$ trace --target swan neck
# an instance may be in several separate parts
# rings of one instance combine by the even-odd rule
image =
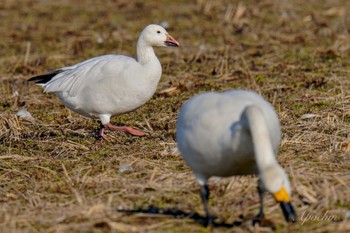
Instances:
[[[241,119],[244,126],[250,131],[253,142],[254,148],[255,159],[259,170],[260,171],[269,166],[277,164],[275,157],[275,152],[274,152],[271,140],[270,133],[267,126],[265,118],[260,109],[256,106],[252,105],[247,107],[242,114]]]

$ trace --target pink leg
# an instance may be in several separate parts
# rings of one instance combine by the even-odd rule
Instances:
[[[106,140],[104,133],[105,130],[118,131],[126,132],[136,136],[145,136],[145,133],[141,131],[139,131],[130,127],[122,126],[117,126],[110,124],[112,123],[107,123],[102,126],[99,132],[99,136]]]
[[[108,140],[105,135],[104,133],[105,129],[103,125],[101,125],[101,127],[99,131],[98,136],[99,138],[97,139],[103,139],[107,141],[108,141]]]

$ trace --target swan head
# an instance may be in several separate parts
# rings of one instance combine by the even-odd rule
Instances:
[[[151,24],[146,27],[142,32],[140,36],[140,40],[142,40],[144,44],[145,43],[151,46],[166,47],[172,46],[175,47],[179,47],[180,44],[174,38],[170,36],[167,32],[162,26],[154,24]]]
[[[264,190],[272,194],[275,200],[279,203],[281,207],[286,220],[287,221],[295,222],[297,218],[293,207],[291,203],[291,186],[287,175],[283,169],[278,163],[274,165],[268,166],[260,171],[260,183],[263,189]]]

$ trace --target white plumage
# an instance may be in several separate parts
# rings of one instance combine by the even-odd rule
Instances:
[[[109,123],[112,116],[129,112],[143,105],[152,97],[155,92],[162,73],[161,65],[153,50],[153,46],[179,46],[179,43],[169,35],[163,27],[153,24],[146,27],[140,35],[137,45],[137,59],[122,55],[107,55],[96,57],[74,65],[54,70],[46,74],[31,78],[29,81],[36,81],[36,84],[44,86],[44,92],[52,92],[56,94],[65,106],[78,113],[86,117],[100,119],[103,126],[100,131],[99,135],[104,138],[104,129],[117,130],[128,132],[135,135],[144,136],[143,132],[127,127],[117,127]]]
[[[286,174],[275,158],[280,143],[281,135],[278,117],[272,105],[255,92],[242,90],[234,90],[221,93],[213,92],[200,94],[187,101],[181,109],[178,117],[176,138],[179,149],[184,159],[194,172],[197,180],[201,187],[201,195],[209,222],[211,220],[208,210],[207,201],[209,194],[207,183],[208,179],[212,176],[224,177],[238,175],[258,174],[261,199],[261,208],[258,216],[263,217],[262,200],[263,191],[271,192],[277,201],[281,203],[287,221],[295,221],[295,213],[290,203],[291,188]]]

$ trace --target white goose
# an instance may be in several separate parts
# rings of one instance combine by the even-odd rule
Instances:
[[[208,223],[212,222],[208,209],[209,190],[207,184],[208,179],[212,176],[218,176],[222,177],[254,174],[258,174],[259,178],[258,188],[260,196],[260,210],[258,217],[263,219],[263,193],[267,191],[273,195],[276,201],[280,203],[285,217],[287,221],[296,221],[296,215],[290,201],[291,189],[288,177],[275,158],[279,146],[281,135],[279,121],[272,105],[255,92],[242,90],[234,90],[221,93],[213,92],[200,94],[187,101],[181,109],[178,117],[176,138],[180,152],[186,162],[194,172],[196,178],[201,188],[201,196],[204,206]]]
[[[120,55],[107,55],[95,57],[72,66],[60,68],[32,78],[28,81],[35,81],[37,84],[45,87],[44,92],[54,92],[64,105],[70,109],[84,116],[101,120],[101,127],[99,131],[99,137],[106,139],[104,133],[105,129],[122,131],[139,136],[144,136],[144,133],[133,128],[124,126],[122,127],[115,126],[110,123],[110,118],[115,115],[126,113],[136,109],[144,104],[152,97],[155,92],[162,73],[161,65],[153,50],[153,46],[173,46],[178,47],[179,43],[169,35],[165,29],[158,25],[150,24],[142,32],[139,37],[137,45],[137,60],[131,57]]]

